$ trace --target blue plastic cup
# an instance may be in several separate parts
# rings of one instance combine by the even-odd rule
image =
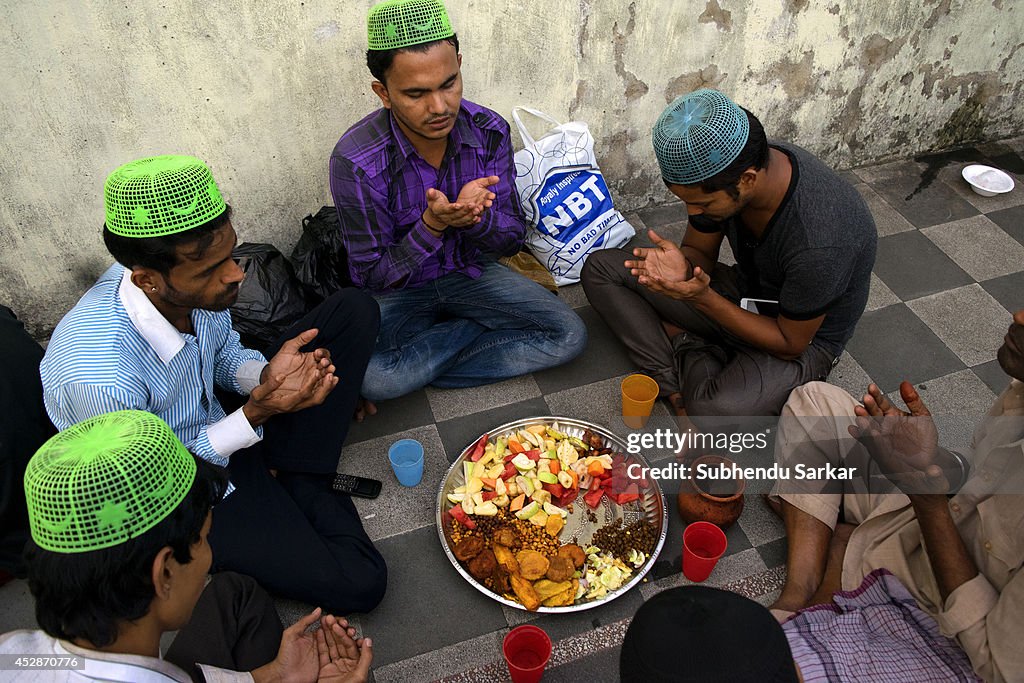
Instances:
[[[422,478],[424,463],[424,453],[422,444],[413,439],[401,439],[390,446],[388,454],[391,466],[400,484],[407,487],[413,487],[419,484]]]

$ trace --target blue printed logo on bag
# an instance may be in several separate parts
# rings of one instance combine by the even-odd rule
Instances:
[[[593,155],[593,139],[585,122],[561,124],[534,109],[515,108],[513,115],[526,147],[515,154],[517,188],[526,217],[530,223],[526,243],[539,261],[547,267],[558,285],[579,282],[579,275],[587,255],[596,249],[620,247],[633,237],[635,231],[614,207],[610,193]],[[526,111],[553,124],[553,129],[535,141],[525,129],[519,117],[519,110]]]

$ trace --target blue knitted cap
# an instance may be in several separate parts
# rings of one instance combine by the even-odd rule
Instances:
[[[663,178],[671,184],[692,185],[707,180],[723,170],[738,157],[748,139],[750,123],[745,112],[721,92],[708,89],[701,89],[678,98],[667,107],[656,122],[652,132],[652,142]]]

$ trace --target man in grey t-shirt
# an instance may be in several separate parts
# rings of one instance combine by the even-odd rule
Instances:
[[[807,151],[790,144],[770,144],[758,119],[717,91],[700,90],[676,99],[664,112],[654,127],[654,146],[664,182],[686,205],[690,221],[680,247],[649,231],[654,246],[633,251],[609,250],[591,254],[581,276],[588,299],[619,337],[640,369],[652,376],[680,415],[777,415],[792,389],[808,381],[825,379],[854,330],[866,304],[878,237],[869,209],[854,188]],[[736,258],[736,267],[718,263],[720,246],[726,238]],[[743,298],[770,300],[755,313],[740,307]]]

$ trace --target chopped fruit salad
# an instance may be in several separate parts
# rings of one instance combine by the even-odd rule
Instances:
[[[546,528],[551,535],[557,537],[573,503],[581,491],[585,492],[583,498],[590,509],[596,509],[605,497],[621,505],[641,499],[640,486],[647,487],[647,481],[634,482],[626,478],[627,460],[623,455],[602,446],[600,436],[585,433],[583,439],[561,433],[556,425],[535,425],[491,440],[488,434],[483,435],[470,450],[463,463],[465,483],[446,496],[452,505],[451,515],[470,529],[475,517],[492,517],[503,507],[518,518]]]

